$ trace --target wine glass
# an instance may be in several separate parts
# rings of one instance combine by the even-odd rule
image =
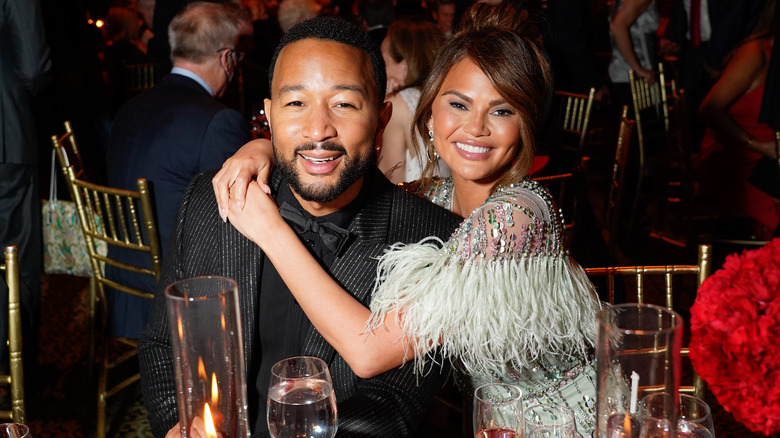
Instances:
[[[541,426],[561,426],[576,430],[576,425],[572,409],[564,405],[552,404],[538,404],[525,409],[524,413],[526,432],[530,432]]]
[[[539,426],[525,435],[525,438],[582,438],[583,436],[573,428],[560,425],[545,425],[543,426]]]
[[[521,390],[515,386],[501,383],[489,383],[475,389],[473,417],[475,438],[519,438],[523,436],[524,430],[524,422]]]
[[[291,438],[296,437],[319,438],[333,438],[337,430],[337,406],[331,378],[327,364],[320,358],[301,356],[281,360],[272,367],[267,403],[267,424],[272,438]]]
[[[0,438],[33,438],[29,430],[28,426],[20,423],[5,423],[0,425]]]
[[[689,394],[679,394],[679,409],[677,425],[677,436],[687,438],[715,438],[713,419],[709,406],[702,400]],[[646,395],[639,403],[640,420],[642,424],[642,436],[649,438],[657,436],[665,436],[669,429],[669,422],[665,417],[663,407],[671,405],[665,400],[672,396],[667,393],[662,392]]]

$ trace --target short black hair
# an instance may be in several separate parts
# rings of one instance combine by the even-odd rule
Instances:
[[[386,91],[386,77],[385,64],[378,45],[366,32],[348,21],[334,16],[319,16],[294,25],[282,38],[276,48],[270,64],[268,76],[270,89],[276,64],[279,54],[284,47],[298,41],[311,38],[342,43],[356,48],[367,54],[371,63],[378,93],[378,105],[383,104]]]

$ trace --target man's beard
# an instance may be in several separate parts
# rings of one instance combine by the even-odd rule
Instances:
[[[310,202],[325,203],[333,201],[367,173],[369,169],[375,161],[375,150],[372,144],[367,153],[351,156],[347,155],[346,149],[340,144],[333,142],[318,143],[310,142],[294,148],[292,159],[285,160],[277,154],[276,147],[273,148],[274,158],[279,172],[284,176],[292,190],[303,199]],[[317,183],[304,185],[300,178],[299,171],[295,164],[300,152],[318,149],[318,147],[324,150],[340,152],[344,165],[338,176],[337,182],[328,186]]]

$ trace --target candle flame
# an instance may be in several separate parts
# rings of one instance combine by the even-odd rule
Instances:
[[[198,357],[198,375],[205,383],[207,380],[207,375],[205,369],[204,363],[202,357]]]
[[[177,319],[178,333],[180,340],[183,340],[183,325],[181,317],[178,317]]]
[[[210,409],[208,403],[204,403],[204,420],[206,432],[207,437],[212,438],[217,438],[217,434],[212,417]]]
[[[624,420],[623,431],[625,436],[631,437],[631,417],[627,412],[624,416]]]
[[[219,398],[218,391],[218,387],[217,383],[216,374],[212,372],[212,389],[211,387],[212,395],[211,393],[212,404],[216,406],[218,402]]]
[[[221,325],[223,332],[226,328],[226,325],[225,316],[223,313],[221,316]]]

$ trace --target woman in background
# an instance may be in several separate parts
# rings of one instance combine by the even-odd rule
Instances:
[[[381,45],[381,49],[386,66],[387,78],[387,98],[393,105],[392,115],[383,135],[381,147],[378,152],[378,166],[393,183],[417,180],[429,158],[420,156],[411,134],[412,117],[416,109],[420,94],[420,89],[428,74],[437,52],[443,41],[442,35],[433,23],[423,20],[401,19],[393,22]]]
[[[753,233],[761,239],[768,239],[780,223],[780,201],[750,184],[748,177],[762,157],[776,159],[774,132],[770,126],[757,122],[775,34],[775,0],[768,0],[760,20],[752,36],[745,40],[733,53],[722,74],[700,105],[699,114],[707,129],[701,144],[699,175],[702,194],[729,210],[737,209],[750,217],[753,222]]]

